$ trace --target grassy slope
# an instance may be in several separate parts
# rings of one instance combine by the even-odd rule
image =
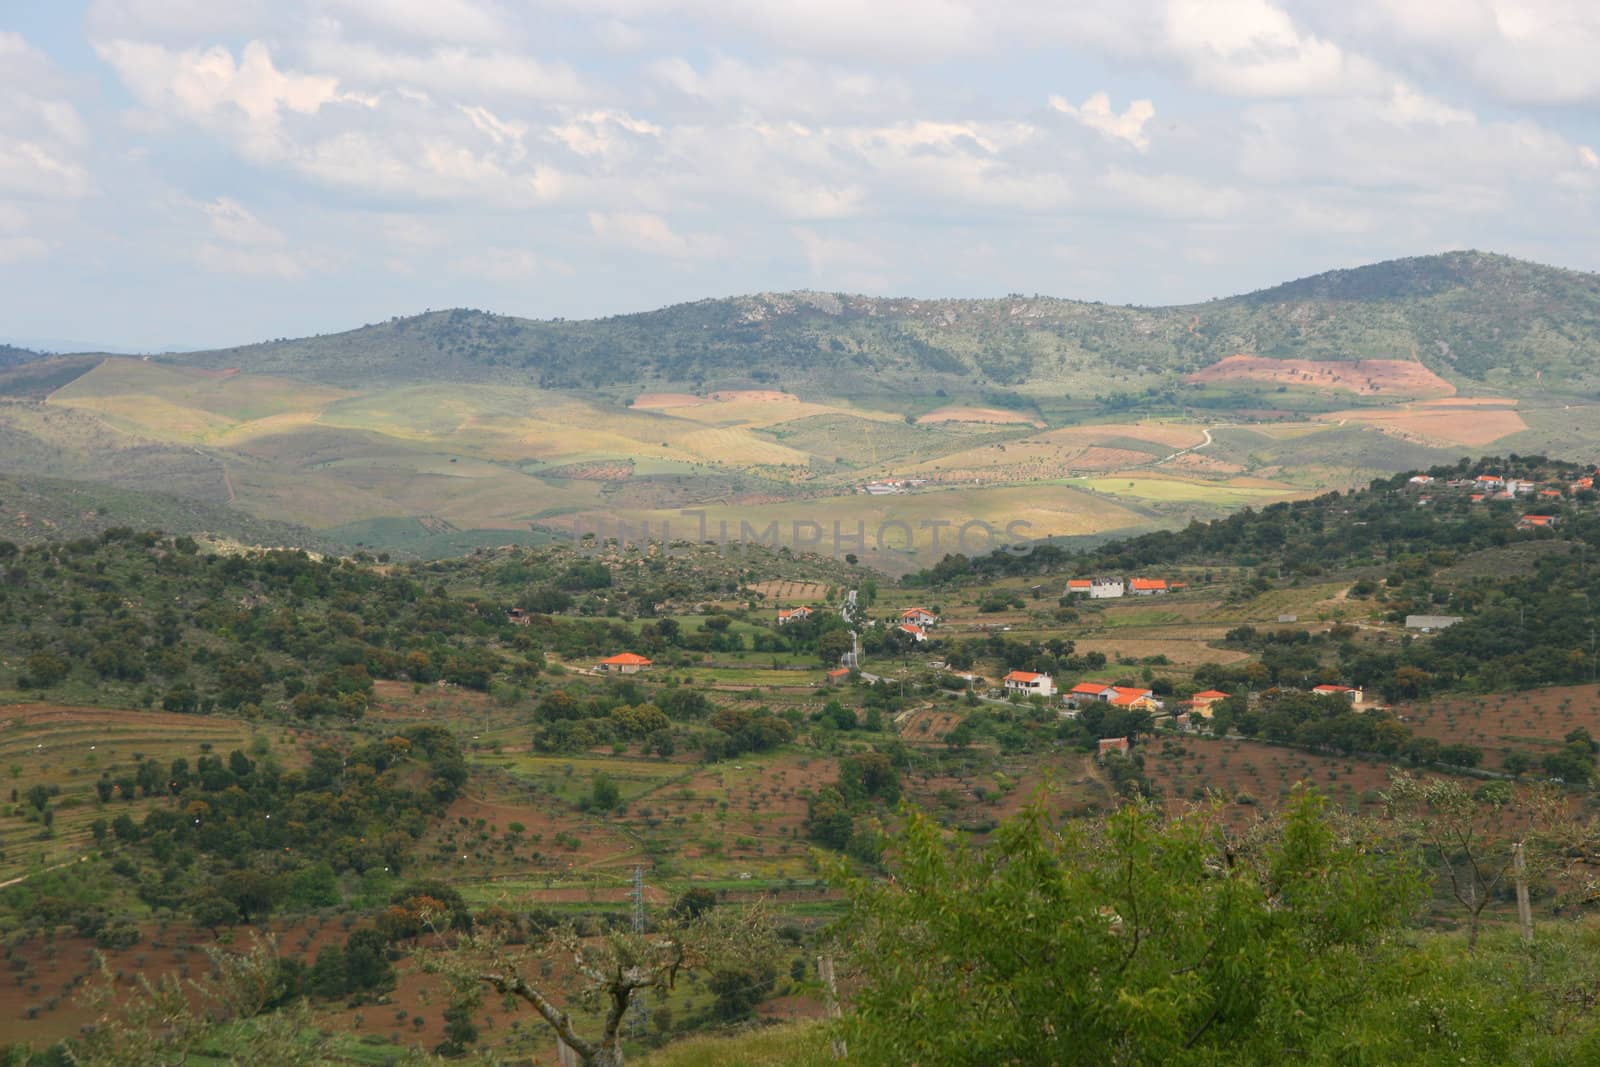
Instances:
[[[300,526],[255,517],[230,508],[170,494],[131,491],[93,483],[0,473],[0,539],[24,543],[48,540],[66,540],[94,536],[109,528],[121,526],[218,537],[225,540],[266,546],[285,545],[325,551],[334,550],[339,542]]]

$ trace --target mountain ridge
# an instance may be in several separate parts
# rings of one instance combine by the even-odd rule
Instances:
[[[805,290],[711,298],[640,312],[587,320],[527,319],[462,308],[432,311],[338,333],[157,357],[168,364],[240,369],[341,385],[399,378],[528,384],[557,389],[618,389],[625,386],[712,388],[745,385],[796,389],[981,388],[1107,392],[1148,388],[1237,354],[1328,360],[1411,359],[1455,379],[1498,387],[1600,391],[1600,276],[1485,253],[1465,251],[1390,261],[1315,275],[1251,293],[1194,304],[1146,307],[1023,295],[984,299],[876,297]]]

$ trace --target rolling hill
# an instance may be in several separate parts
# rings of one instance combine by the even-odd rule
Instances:
[[[1241,506],[1362,485],[1374,477],[1492,451],[1592,459],[1599,450],[1600,279],[1503,257],[1466,251],[1335,272],[1189,308],[1118,307],[1041,297],[921,301],[806,292],[729,297],[594,321],[536,321],[460,309],[425,313],[341,333],[206,352],[140,358],[91,354],[47,357],[0,369],[0,472],[99,483],[310,528],[331,541],[411,556],[539,540],[620,522],[680,527],[687,508],[736,530],[908,522],[912,530],[1027,521],[1032,538],[1089,538],[1216,517]],[[907,553],[866,551],[865,561],[891,572],[928,564],[934,544]],[[174,516],[173,532],[207,532],[218,522],[157,501],[144,511]]]
[[[915,300],[813,292],[771,293],[700,301],[643,313],[586,321],[537,321],[462,309],[431,312],[336,334],[162,358],[176,363],[297,377],[341,386],[401,380],[511,382],[566,389],[671,384],[705,388],[770,385],[801,391],[891,393],[913,384],[919,393],[1012,390],[1030,396],[1054,396],[1065,386],[1099,395],[1148,386],[1240,354],[1317,360],[1406,359],[1457,381],[1590,392],[1600,387],[1600,277],[1471,251],[1400,260],[1322,274],[1251,294],[1173,308],[1114,306],[1038,296],[980,300]]]
[[[29,362],[42,358],[41,354],[27,349],[7,344],[0,344],[0,369]]]

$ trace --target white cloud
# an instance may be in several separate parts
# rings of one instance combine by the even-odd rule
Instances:
[[[213,0],[91,0],[85,20],[91,34],[96,37],[147,36],[177,37],[188,40],[238,33],[249,33],[251,27],[259,26],[274,5],[281,5],[281,0],[229,0],[225,4]]]
[[[64,97],[65,81],[53,63],[19,34],[0,31],[0,195],[71,199],[86,196],[95,185],[83,158],[90,139],[89,131],[74,105]]]
[[[207,221],[209,237],[196,251],[196,260],[206,270],[220,273],[297,280],[305,277],[309,270],[310,257],[292,248],[286,236],[276,227],[263,221],[242,204],[229,197],[220,197],[212,201],[196,205]]]
[[[1285,11],[1266,0],[1168,0],[1164,26],[1167,43],[1197,83],[1220,92],[1245,96],[1339,95],[1373,90],[1385,80],[1379,67],[1363,56],[1348,53],[1334,42],[1302,31]]]
[[[622,111],[601,109],[571,116],[565,122],[551,127],[549,133],[557,141],[577,155],[593,158],[615,158],[646,141],[659,141],[663,132],[662,126],[634,117]]]
[[[839,121],[849,116],[865,114],[901,114],[909,104],[912,95],[902,82],[858,71],[821,67],[809,61],[787,58],[763,66],[728,57],[718,57],[699,69],[679,56],[656,62],[652,69],[655,76],[678,92],[715,107],[743,109],[769,117],[798,116]]]
[[[1600,66],[1593,58],[1600,53],[1600,8],[1587,0],[1351,0],[1335,9],[1334,25],[1350,35],[1389,52],[1396,63],[1419,65],[1457,77],[1464,76],[1508,103],[1553,105],[1586,103],[1600,99]]]
[[[263,158],[277,157],[286,151],[280,127],[285,114],[313,115],[324,107],[342,99],[336,77],[278,70],[266,45],[256,40],[245,45],[237,62],[226,47],[174,51],[158,44],[116,39],[96,45],[96,51],[118,74],[135,97],[148,108],[232,133],[250,154]]]
[[[1124,141],[1142,152],[1149,148],[1149,139],[1145,132],[1146,125],[1156,114],[1154,104],[1148,99],[1132,100],[1121,115],[1115,114],[1107,92],[1097,92],[1089,97],[1081,106],[1074,106],[1060,96],[1052,96],[1049,101],[1051,107],[1070,116],[1084,125],[1114,139]]]
[[[279,229],[263,222],[237,201],[227,197],[221,197],[200,207],[208,218],[212,234],[217,238],[230,243],[249,247],[282,246],[288,241]]]
[[[500,50],[474,51],[462,46],[437,47],[423,54],[398,52],[367,43],[332,37],[313,38],[306,50],[307,62],[321,70],[336,73],[342,84],[375,92],[412,88],[462,99],[494,97],[566,102],[580,101],[592,95],[592,91],[570,67]]]
[[[529,250],[511,247],[488,247],[453,259],[449,266],[453,272],[501,283],[521,281],[540,273],[544,268],[541,259]]]
[[[334,15],[351,19],[367,28],[426,42],[501,43],[512,35],[514,23],[499,11],[495,5],[474,0],[320,0],[319,6]]]
[[[719,255],[727,251],[728,245],[722,238],[708,235],[686,235],[675,232],[666,220],[657,215],[641,212],[618,211],[614,212],[589,212],[588,219],[591,229],[599,240],[647,253],[682,259]]]

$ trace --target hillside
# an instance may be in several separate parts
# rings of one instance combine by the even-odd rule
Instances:
[[[30,350],[6,344],[0,344],[0,368],[10,367],[42,358],[41,354]]]
[[[1438,467],[1426,488],[1402,472],[1355,494],[1327,494],[1077,552],[959,558],[901,585],[814,555],[681,544],[670,554],[596,544],[485,551],[455,560],[397,565],[276,551],[215,555],[186,539],[117,529],[94,539],[0,548],[0,750],[16,795],[0,808],[0,912],[18,979],[0,997],[13,1041],[94,1043],[95,949],[115,972],[213,982],[205,950],[250,951],[252,928],[276,936],[275,990],[256,1022],[327,1035],[318,1063],[387,1063],[455,1037],[492,1062],[546,1058],[550,1039],[525,1006],[455,1001],[429,961],[465,950],[444,928],[498,931],[529,979],[548,983],[596,1031],[545,936],[565,919],[591,936],[628,920],[636,870],[651,914],[764,901],[775,955],[651,994],[649,1027],[627,1034],[629,1055],[667,1044],[659,1063],[805,1063],[822,1032],[804,1027],[720,1045],[697,1035],[738,1021],[820,1016],[817,956],[838,955],[852,1058],[883,1063],[883,1007],[908,1000],[903,975],[936,986],[928,966],[1022,942],[1028,962],[1055,951],[1018,938],[1096,935],[1096,960],[1126,960],[1130,924],[1158,923],[1151,945],[1185,942],[1102,972],[1162,983],[1171,962],[1204,958],[1216,915],[1250,917],[1249,937],[1282,939],[1295,901],[1383,910],[1396,958],[1366,936],[1349,959],[1351,986],[1415,1003],[1433,952],[1465,969],[1441,978],[1429,1004],[1520,966],[1503,892],[1478,916],[1450,897],[1444,858],[1417,839],[1427,824],[1383,814],[1396,769],[1419,773],[1493,815],[1481,855],[1530,830],[1546,795],[1591,842],[1598,686],[1588,644],[1600,577],[1585,564],[1600,531],[1592,469],[1524,456]],[[1552,864],[1553,836],[1530,844],[1539,945],[1593,936],[1569,921],[1589,874]],[[1312,959],[1342,912],[1309,915],[1306,937],[1263,952],[1230,943],[1216,973],[1228,991],[1252,961]],[[1148,690],[1151,704],[1079,703],[1001,689],[1010,671],[1050,673],[1061,692],[1083,682]],[[1068,574],[1153,574],[1183,582],[1161,597],[1095,601],[1064,595]],[[1472,500],[1478,473],[1523,478],[1558,529],[1525,527],[1522,500]],[[1336,879],[1314,893],[1284,895],[1279,830],[1298,826],[1309,873]],[[965,950],[924,940],[943,926],[918,909],[943,899],[979,937]],[[1277,1043],[1252,1060],[1220,1053],[1258,1029],[1250,1015],[1189,1063],[1277,1062]],[[842,609],[853,589],[862,673],[824,679],[851,641]],[[652,668],[620,678],[591,669],[619,649],[649,657]],[[1535,989],[1511,1013],[1544,1041],[1547,995]],[[1370,999],[1342,1002],[1335,1037],[1363,1012],[1394,1018]],[[1461,615],[1442,633],[1407,630],[1407,614]],[[1309,693],[1318,682],[1363,686],[1366,700]],[[912,607],[936,616],[920,640],[900,627]],[[1180,716],[1185,699],[1213,688],[1232,695]],[[1396,1031],[1381,1063],[1434,1063],[1390,1054],[1412,1039]],[[953,1043],[970,1023],[956,1015],[932,1033]],[[147,1062],[121,1048],[76,1063]],[[1564,971],[1547,996],[1594,985]],[[895,944],[917,945],[915,967],[899,971]],[[943,856],[953,828],[976,847]],[[132,1011],[139,992],[126,984],[112,994]],[[1587,1062],[1564,1046],[1541,1062]],[[1014,1061],[1054,1062],[1037,1046]],[[1062,885],[1049,900],[1019,889]],[[1133,745],[1096,758],[1102,740]],[[780,607],[814,612],[780,623]]]
[[[164,530],[249,545],[301,547],[315,551],[336,551],[340,544],[300,526],[254,517],[241,511],[189,498],[154,492],[133,492],[95,483],[0,473],[0,539],[21,544],[93,537],[117,527]]]
[[[1040,296],[979,300],[922,300],[801,292],[705,300],[644,313],[587,321],[536,321],[463,309],[432,312],[336,334],[169,357],[173,362],[285,375],[345,386],[400,379],[524,383],[549,388],[599,388],[644,382],[714,388],[761,384],[837,395],[862,391],[875,395],[914,382],[922,393],[1013,389],[1031,395],[1050,395],[1065,386],[1098,394],[1145,388],[1238,354],[1321,360],[1387,359],[1417,361],[1443,376],[1498,385],[1593,390],[1600,382],[1600,277],[1483,253],[1455,252],[1327,273],[1247,295],[1173,308],[1120,307]]]

